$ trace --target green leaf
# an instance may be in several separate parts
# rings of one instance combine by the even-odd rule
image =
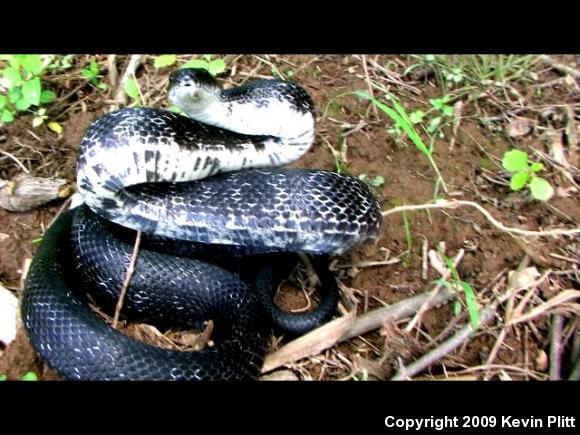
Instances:
[[[412,112],[409,116],[410,121],[414,124],[418,124],[418,123],[422,122],[423,119],[425,114],[424,112],[420,110],[415,110],[417,111]]]
[[[521,171],[516,173],[511,177],[510,182],[510,186],[511,190],[516,191],[520,190],[525,186],[528,181],[530,177],[529,173],[526,171]]]
[[[437,128],[441,122],[442,118],[440,117],[436,117],[431,119],[428,125],[427,130],[429,133],[433,133]]]
[[[16,55],[3,55],[1,60],[8,60],[10,66],[16,69],[19,69],[20,65],[20,61],[22,56]]]
[[[5,68],[3,71],[3,80],[5,84],[5,87],[9,88],[13,88],[22,84],[22,78],[20,73],[18,69],[14,68]]]
[[[443,103],[442,99],[429,99],[430,104],[435,108],[439,110],[440,110],[443,104]]]
[[[504,154],[502,161],[502,165],[508,172],[528,171],[528,154],[520,150],[515,149],[509,151]]]
[[[35,75],[39,75],[43,68],[42,61],[40,55],[25,55],[21,61],[21,66],[27,71]]]
[[[226,69],[226,65],[223,59],[216,59],[212,61],[211,61],[208,66],[208,70],[213,76],[223,73]]]
[[[98,76],[99,72],[99,68],[97,63],[95,59],[93,58],[92,57],[89,64],[90,70],[93,74],[94,77]]]
[[[27,372],[21,379],[24,381],[38,381],[38,376],[33,372]]]
[[[530,170],[533,172],[537,172],[543,169],[544,167],[544,165],[543,164],[539,162],[532,163]]]
[[[474,290],[470,284],[464,281],[461,281],[461,285],[464,291],[465,295],[465,299],[473,330],[476,331],[479,326],[479,310]]]
[[[16,101],[15,105],[18,111],[24,111],[28,109],[31,105],[30,101],[23,97],[20,100]]]
[[[17,87],[10,89],[8,92],[8,96],[9,100],[13,103],[15,103],[22,98],[22,92],[20,88],[18,87]]]
[[[3,374],[0,374],[0,381],[6,381],[7,379],[7,375]]]
[[[5,106],[7,102],[7,97],[4,95],[0,95],[0,109],[3,109]]]
[[[546,201],[550,199],[554,194],[554,190],[547,180],[543,178],[539,177],[532,177],[530,184],[531,193],[534,198],[541,201]]]
[[[453,116],[453,107],[448,105],[444,105],[442,108],[442,110],[445,115],[450,117]]]
[[[85,69],[81,70],[81,75],[86,78],[90,80],[94,79],[97,76],[89,69]]]
[[[138,85],[135,79],[133,78],[129,78],[126,82],[124,86],[124,90],[128,96],[129,96],[134,100],[138,102],[140,101],[140,97]]]
[[[455,300],[453,304],[453,308],[454,316],[457,317],[461,312],[461,304],[459,300]]]
[[[97,87],[101,90],[107,90],[107,84],[103,82],[99,82],[97,85]]]
[[[34,239],[30,241],[30,244],[38,244],[42,242],[43,238],[44,237],[41,237]]]
[[[208,69],[208,62],[204,60],[199,59],[195,59],[187,62],[181,66],[181,69],[186,68],[195,68]]]
[[[42,90],[40,97],[40,103],[42,104],[46,104],[51,102],[55,100],[56,99],[56,95],[53,91],[49,90]]]
[[[30,104],[38,106],[40,104],[41,88],[41,82],[39,77],[36,77],[24,83],[22,87],[23,98],[27,100]]]
[[[372,184],[376,187],[379,187],[383,185],[385,181],[383,176],[379,176],[381,175],[374,177]]]
[[[156,57],[154,63],[154,67],[157,68],[162,68],[167,67],[173,65],[176,61],[177,60],[176,55],[167,54],[165,55],[161,55]]]
[[[14,119],[13,113],[9,110],[8,109],[4,109],[2,112],[0,119],[0,122],[5,123],[9,123],[13,121]]]

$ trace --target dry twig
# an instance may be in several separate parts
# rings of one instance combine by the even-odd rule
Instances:
[[[383,217],[387,216],[391,214],[406,211],[413,211],[443,208],[454,209],[463,206],[467,206],[475,208],[494,226],[500,230],[509,233],[515,234],[526,237],[539,236],[573,235],[580,234],[580,228],[568,229],[556,229],[540,231],[534,231],[511,227],[505,225],[496,219],[484,208],[475,202],[463,200],[441,200],[431,204],[409,205],[396,207],[382,212]]]
[[[129,265],[126,274],[125,279],[123,283],[116,306],[114,315],[113,320],[112,327],[116,329],[120,314],[123,304],[126,293],[132,277],[135,271],[135,267],[139,249],[141,238],[141,231],[137,231],[136,238],[133,251]]]

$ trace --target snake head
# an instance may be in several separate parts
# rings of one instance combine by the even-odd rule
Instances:
[[[206,69],[190,68],[183,68],[172,72],[169,78],[169,84],[168,88],[169,98],[172,103],[188,114],[199,112],[205,109],[207,105],[219,98],[221,88],[219,84],[211,74]]]

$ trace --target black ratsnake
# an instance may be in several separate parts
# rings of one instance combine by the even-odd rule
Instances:
[[[298,335],[326,321],[336,308],[337,290],[326,257],[344,253],[354,246],[378,234],[381,220],[378,204],[368,187],[357,178],[326,171],[279,168],[303,155],[314,142],[315,117],[313,101],[303,88],[283,80],[258,80],[224,91],[206,70],[180,69],[170,75],[169,99],[189,116],[155,108],[128,108],[112,112],[96,120],[85,133],[78,162],[77,182],[84,204],[61,215],[46,232],[28,274],[22,301],[22,313],[27,336],[38,353],[57,373],[71,380],[164,380],[253,379],[259,375],[268,341],[271,322]],[[166,350],[135,341],[113,329],[90,309],[80,288],[91,294],[94,300],[110,309],[116,302],[132,252],[135,230],[143,231],[146,243],[141,249],[123,307],[122,315],[163,325],[200,328],[207,319],[213,320],[212,346],[196,352]],[[317,311],[298,316],[283,312],[272,302],[272,288],[283,279],[280,264],[288,266],[295,251],[310,254],[325,291]],[[216,266],[201,260],[216,256]]]

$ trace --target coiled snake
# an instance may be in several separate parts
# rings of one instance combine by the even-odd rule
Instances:
[[[85,204],[61,215],[45,234],[30,269],[22,298],[22,313],[27,336],[39,355],[58,373],[69,379],[253,379],[260,373],[272,321],[294,333],[302,333],[324,322],[337,306],[335,282],[324,261],[327,255],[341,254],[378,233],[381,220],[377,202],[365,184],[354,177],[324,171],[278,168],[301,157],[313,144],[315,123],[313,99],[299,85],[279,80],[261,80],[224,91],[206,70],[180,69],[170,75],[169,99],[189,116],[154,108],[127,108],[102,116],[91,125],[82,140],[76,182]],[[133,230],[142,230],[149,244],[141,248],[121,314],[161,324],[197,328],[210,318],[214,323],[213,346],[193,353],[162,349],[133,340],[112,328],[91,310],[81,289],[89,292],[95,301],[110,309],[116,302],[132,252]],[[297,317],[282,312],[273,304],[271,290],[280,279],[277,265],[287,264],[291,252],[311,253],[326,292],[317,311]],[[214,252],[231,260],[218,266],[203,261]],[[234,264],[233,270],[254,271],[245,278],[226,270],[227,264]],[[243,254],[254,260],[243,267]]]

